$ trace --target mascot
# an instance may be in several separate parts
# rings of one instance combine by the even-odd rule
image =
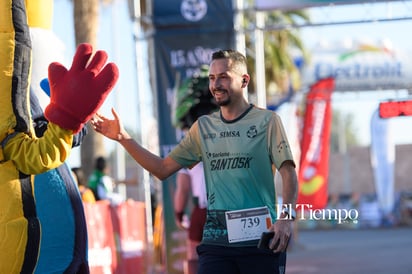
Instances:
[[[114,86],[118,78],[118,69],[114,63],[106,64],[107,54],[103,51],[98,51],[93,55],[92,47],[87,44],[79,44],[69,70],[59,63],[51,63],[48,69],[48,77],[50,85],[50,103],[42,110],[34,93],[30,94],[30,85],[32,50],[25,0],[5,0],[0,2],[0,170],[0,273],[88,273],[87,257],[87,238],[84,214],[78,191],[65,162],[70,153],[73,145],[78,144],[83,126],[96,112]],[[31,0],[30,4],[37,1]]]
[[[57,168],[35,176],[34,183],[34,194],[36,202],[36,208],[42,231],[39,254],[35,273],[77,273],[88,273],[87,252],[87,228],[81,199],[77,192],[77,184],[72,178],[69,166],[65,163]],[[45,118],[43,111],[49,102],[50,88],[47,79],[47,69],[49,64],[54,61],[64,60],[64,45],[52,31],[53,0],[26,0],[26,7],[32,47],[32,62],[30,90],[30,106],[36,137],[42,137],[47,127],[48,122]],[[79,133],[74,136],[72,146],[79,146],[86,132],[86,126]],[[54,195],[49,195],[51,190]]]

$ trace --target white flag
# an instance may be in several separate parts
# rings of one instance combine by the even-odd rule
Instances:
[[[383,119],[379,117],[378,109],[372,114],[371,125],[371,163],[373,170],[378,202],[384,216],[386,216],[392,212],[394,205],[394,172],[395,150],[394,142],[392,136],[391,123],[391,119]]]

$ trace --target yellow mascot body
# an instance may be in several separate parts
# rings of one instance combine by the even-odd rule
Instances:
[[[71,152],[73,137],[94,114],[101,105],[117,81],[118,73],[117,67],[112,63],[104,66],[108,56],[102,51],[97,51],[90,63],[88,62],[92,55],[91,45],[84,44],[79,46],[74,57],[72,67],[68,70],[58,63],[54,63],[49,66],[49,77],[51,92],[50,103],[44,111],[48,122],[47,128],[41,137],[36,136],[31,115],[29,90],[32,59],[30,33],[27,22],[26,5],[24,0],[2,0],[0,4],[0,169],[0,273],[35,273],[38,262],[42,238],[47,237],[41,233],[45,231],[38,213],[37,204],[39,200],[54,196],[53,185],[42,195],[35,195],[34,175],[60,168]],[[71,267],[58,273],[87,273],[88,269],[77,269],[72,263]],[[69,196],[78,195],[75,188],[66,187],[67,195],[72,202],[76,200]],[[84,104],[77,104],[79,96],[84,98]],[[74,237],[79,237],[79,231],[73,231]],[[48,258],[52,265],[54,258]],[[54,190],[62,190],[60,186]],[[49,210],[53,210],[52,203]],[[37,1],[31,0],[30,4]],[[49,221],[47,225],[53,225]]]

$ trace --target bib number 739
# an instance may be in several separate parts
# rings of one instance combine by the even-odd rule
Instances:
[[[244,229],[250,228],[257,227],[260,225],[260,221],[259,217],[247,217],[249,218],[244,218],[240,219],[241,222]]]
[[[259,239],[262,233],[267,231],[270,228],[271,222],[272,224],[269,210],[266,206],[255,208],[231,211],[226,212],[226,219],[228,235],[228,239],[230,243],[252,240]]]

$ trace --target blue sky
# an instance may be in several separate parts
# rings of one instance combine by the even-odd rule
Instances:
[[[133,37],[133,29],[127,13],[127,1],[117,0],[114,5],[115,9],[103,6],[100,21],[100,28],[98,34],[98,48],[108,51],[110,60],[118,64],[120,71],[120,78],[118,84],[105,103],[102,111],[110,116],[110,108],[115,105],[127,127],[136,131],[142,127],[139,120],[135,60],[135,51]],[[316,48],[321,41],[334,43],[344,41],[349,39],[375,42],[387,39],[397,48],[405,50],[412,50],[412,39],[408,38],[412,26],[412,21],[405,21],[379,22],[358,24],[306,27],[300,30],[307,48]],[[394,94],[391,90],[377,93],[365,92],[337,93],[333,95],[333,107],[345,113],[354,115],[356,131],[362,144],[367,146],[370,142],[370,120],[372,113],[377,107],[380,100],[393,98]],[[384,3],[379,5],[365,4],[359,5],[341,6],[333,8],[314,8],[309,11],[314,22],[329,21],[330,22],[348,19],[353,20],[389,17],[394,15],[409,16],[411,7],[397,4],[390,4]],[[74,52],[74,35],[71,0],[55,0],[53,28],[54,33],[66,44],[67,66]],[[412,117],[399,117],[391,120],[395,142],[399,144],[412,143]],[[149,89],[143,98],[143,104],[146,109],[152,104],[152,100]],[[75,152],[70,161],[77,166],[79,153]],[[107,145],[109,150],[113,147],[114,143],[108,140]],[[148,81],[148,73],[145,71],[144,78]],[[142,111],[145,116],[146,111]]]
[[[114,5],[115,9],[113,9],[109,6],[102,5],[99,23],[98,38],[98,49],[102,49],[108,52],[109,60],[114,62],[118,65],[120,72],[120,77],[115,89],[109,96],[104,106],[104,110],[108,110],[112,106],[120,105],[119,110],[122,117],[125,117],[125,124],[130,127],[136,127],[138,122],[137,119],[137,107],[130,107],[126,110],[124,106],[129,106],[137,103],[136,86],[135,52],[132,31],[132,25],[127,12],[127,1],[116,0]],[[72,6],[71,0],[54,0],[54,10],[53,31],[66,45],[67,66],[69,66],[75,49]]]
[[[137,128],[141,128],[138,110],[137,86],[135,53],[132,24],[127,13],[127,1],[118,0],[114,2],[114,9],[109,6],[102,5],[99,23],[98,38],[98,49],[102,49],[108,52],[110,62],[114,62],[118,65],[120,73],[119,80],[115,87],[106,100],[101,110],[106,116],[111,116],[110,108],[114,106],[122,118],[125,126],[137,132]],[[66,46],[65,54],[67,59],[65,65],[70,67],[72,55],[74,55],[75,47],[72,0],[54,0],[53,32],[63,41]],[[80,166],[80,149],[75,147],[68,161],[71,166]],[[105,143],[107,152],[111,151],[115,145],[113,141],[105,139]],[[146,107],[152,104],[152,100],[148,89],[148,96],[144,98],[143,105]]]

